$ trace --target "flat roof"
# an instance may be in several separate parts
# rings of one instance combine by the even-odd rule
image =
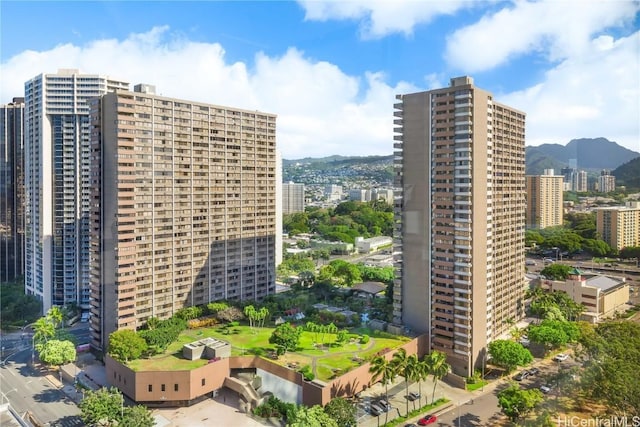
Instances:
[[[624,283],[624,281],[610,277],[601,275],[596,275],[586,280],[586,285],[596,287],[604,291],[610,290]]]

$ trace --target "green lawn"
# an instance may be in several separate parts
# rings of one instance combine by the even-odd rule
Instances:
[[[381,332],[358,328],[350,335],[351,339],[341,346],[336,343],[336,334],[325,334],[324,337],[306,331],[302,333],[298,348],[294,351],[289,352],[272,362],[286,366],[294,362],[300,367],[311,363],[316,356],[317,378],[326,382],[335,376],[334,370],[339,369],[341,374],[362,364],[353,358],[358,357],[367,361],[379,351],[386,348],[393,349],[410,340],[405,337],[398,337]],[[209,361],[202,359],[191,361],[181,358],[182,345],[205,338],[211,337],[232,343],[232,356],[256,354],[264,357],[269,352],[275,350],[275,346],[268,342],[274,327],[254,328],[244,325],[235,327],[227,328],[219,326],[184,331],[174,343],[162,354],[129,362],[128,366],[135,370],[189,370],[205,365]],[[372,339],[366,344],[359,344],[358,334],[368,334]],[[323,344],[315,344],[316,337],[319,341],[323,340]]]

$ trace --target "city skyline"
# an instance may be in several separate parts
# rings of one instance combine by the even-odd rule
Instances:
[[[159,2],[153,4],[137,2],[43,3],[35,10],[30,3],[2,2],[1,100],[4,104],[23,93],[24,82],[39,72],[53,73],[60,68],[78,68],[82,73],[103,74],[133,83],[146,82],[163,89],[163,95],[254,110],[272,111],[279,115],[279,144],[284,158],[316,157],[328,154],[391,154],[393,137],[391,115],[394,95],[443,87],[451,76],[472,75],[477,83],[507,103],[528,113],[527,144],[565,143],[574,138],[603,136],[637,152],[639,148],[640,124],[638,54],[640,39],[637,2],[594,1],[589,8],[580,8],[578,2],[418,2],[369,4],[355,1],[343,3],[307,2],[205,2],[191,3]],[[19,30],[25,37],[8,37]],[[526,25],[534,20],[545,25]]]

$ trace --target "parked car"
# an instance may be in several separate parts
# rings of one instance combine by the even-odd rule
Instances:
[[[381,415],[384,411],[385,412],[382,407],[375,403],[373,403],[369,405],[370,411],[369,411],[372,415],[377,416]]]
[[[424,426],[435,423],[437,421],[437,417],[434,415],[427,415],[419,420],[418,423],[419,426]]]
[[[544,385],[540,387],[540,391],[543,393],[547,394],[548,393],[552,390],[553,387],[550,385]]]
[[[557,355],[552,359],[557,362],[561,362],[567,360],[569,356],[567,354],[561,353]]]
[[[528,371],[524,370],[517,374],[514,378],[517,381],[521,381],[525,379],[530,375]]]
[[[385,412],[389,411],[391,409],[391,405],[390,404],[387,400],[383,399],[380,399],[377,403],[383,410]]]
[[[538,374],[541,371],[537,368],[535,367],[528,370],[529,375],[533,376]]]
[[[410,392],[407,397],[408,399],[408,400],[412,401],[417,400],[421,397],[420,393],[414,392]]]

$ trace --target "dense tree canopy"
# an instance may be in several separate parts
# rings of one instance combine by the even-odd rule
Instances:
[[[76,359],[76,350],[73,342],[69,341],[62,341],[53,339],[45,342],[39,352],[39,357],[45,364],[60,366],[72,362]]]
[[[573,269],[571,266],[566,265],[557,263],[554,263],[547,266],[542,270],[541,270],[540,274],[551,280],[565,280],[568,278],[569,274]]]
[[[124,397],[116,387],[110,388],[102,388],[96,391],[89,390],[85,392],[84,398],[79,405],[82,420],[89,426],[115,426],[138,427],[153,427],[156,423],[151,413],[146,407],[139,405],[132,407],[128,407],[124,406]]]
[[[331,419],[335,420],[338,426],[345,427],[356,427],[356,407],[349,401],[341,397],[335,397],[325,406],[324,410]]]
[[[594,329],[589,325],[582,325],[582,331],[580,342],[589,358],[585,364],[585,369],[581,377],[581,384],[586,394],[601,401],[609,408],[620,413],[632,413],[640,407],[640,346],[640,324],[633,322],[625,321],[621,322],[607,322],[599,325]]]
[[[269,339],[270,343],[277,345],[284,349],[285,352],[290,350],[294,350],[298,345],[301,333],[302,333],[302,328],[297,328],[293,326],[288,322],[277,326]]]
[[[526,417],[527,414],[543,401],[543,397],[541,391],[534,389],[522,390],[518,384],[511,384],[511,385],[498,393],[498,404],[504,413],[510,420],[515,422],[520,418]]]
[[[122,362],[125,362],[139,358],[147,349],[147,342],[139,334],[132,330],[124,329],[111,333],[109,337],[109,346],[108,353],[115,359]]]
[[[354,243],[355,237],[362,236],[366,238],[383,235],[391,236],[393,232],[393,208],[385,202],[379,200],[372,202],[364,202],[346,201],[333,208],[308,208],[305,212],[283,215],[283,230],[291,235],[306,233],[316,233],[324,239],[331,241],[340,241],[348,243]]]
[[[509,340],[494,340],[489,345],[489,353],[491,356],[491,363],[504,368],[509,372],[513,371],[516,367],[527,365],[533,361],[533,358],[529,350],[525,348],[519,343]]]
[[[0,322],[4,327],[12,324],[22,326],[26,323],[32,323],[40,316],[42,309],[42,305],[39,299],[33,295],[26,295],[24,289],[24,284],[20,281],[9,283],[0,283],[2,291],[2,296],[0,299]]]

